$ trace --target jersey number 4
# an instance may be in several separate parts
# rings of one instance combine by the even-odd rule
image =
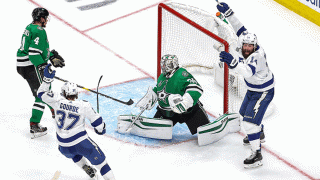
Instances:
[[[60,118],[58,120],[57,125],[59,129],[69,130],[74,127],[75,124],[79,121],[80,117],[79,115],[71,113],[66,114],[66,112],[61,110],[58,110],[57,113],[57,115],[60,115]],[[67,119],[73,120],[68,124],[65,124],[66,120]]]

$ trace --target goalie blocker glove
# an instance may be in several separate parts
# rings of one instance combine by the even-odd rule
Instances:
[[[237,60],[229,53],[225,51],[222,51],[219,56],[220,57],[220,61],[223,62],[227,63],[230,69],[231,69],[235,68],[238,64]]]
[[[192,108],[193,103],[193,99],[192,98],[189,94],[190,93],[185,93],[184,96],[182,96],[179,94],[173,94],[169,95],[168,100],[171,108],[173,112],[180,114],[187,112],[187,111],[191,106]]]
[[[217,5],[217,9],[222,13],[223,13],[223,14],[226,18],[234,14],[233,10],[229,8],[231,7],[227,6],[229,5],[223,2],[222,2]]]
[[[58,52],[53,49],[51,52],[53,55],[49,58],[51,62],[54,67],[61,67],[61,68],[65,66],[64,60],[58,53]]]

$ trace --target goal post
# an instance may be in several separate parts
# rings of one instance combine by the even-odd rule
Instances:
[[[218,44],[222,46],[226,52],[230,52],[230,44],[236,45],[237,39],[232,27],[217,17],[197,8],[191,6],[175,3],[160,3],[158,6],[158,39],[157,44],[157,77],[159,77],[161,73],[160,61],[162,56],[166,54],[176,54],[179,60],[179,65],[185,68],[193,74],[194,71],[206,74],[217,81],[218,76],[217,72],[221,70],[221,81],[223,101],[214,103],[221,103],[222,109],[220,113],[232,113],[229,111],[237,111],[234,107],[230,110],[230,106],[234,106],[233,102],[230,105],[230,91],[232,88],[230,84],[235,78],[230,79],[228,66],[225,64],[221,69],[221,63],[219,69],[219,51],[213,47]],[[203,93],[208,93],[205,88]],[[204,85],[200,83],[201,86]]]

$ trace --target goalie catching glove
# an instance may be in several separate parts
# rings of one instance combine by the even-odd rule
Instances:
[[[151,87],[149,87],[147,92],[145,96],[141,98],[137,104],[136,103],[135,107],[139,107],[141,111],[142,110],[145,108],[147,109],[145,110],[151,110],[153,108],[157,101],[157,95],[153,90]]]
[[[64,59],[59,55],[57,51],[53,50],[51,52],[53,55],[49,58],[51,62],[54,67],[63,67],[65,66]]]
[[[187,111],[193,104],[193,100],[189,93],[185,93],[182,97],[180,94],[173,94],[169,95],[168,99],[170,106],[173,112],[180,114],[187,112]]]

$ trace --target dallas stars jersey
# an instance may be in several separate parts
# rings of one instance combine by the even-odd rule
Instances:
[[[183,68],[179,68],[175,73],[168,78],[165,75],[161,74],[158,79],[157,82],[157,86],[153,88],[153,91],[157,94],[158,98],[158,103],[160,108],[168,111],[172,111],[169,104],[168,97],[171,94],[180,94],[182,97],[185,93],[189,93],[193,100],[193,106],[197,103],[203,92],[203,90],[200,85],[196,80],[187,70]]]
[[[17,52],[17,66],[21,67],[28,66],[32,65],[37,66],[40,64],[47,62],[50,56],[49,45],[46,32],[45,29],[38,25],[30,24],[26,27],[26,28],[22,36],[21,45]]]

